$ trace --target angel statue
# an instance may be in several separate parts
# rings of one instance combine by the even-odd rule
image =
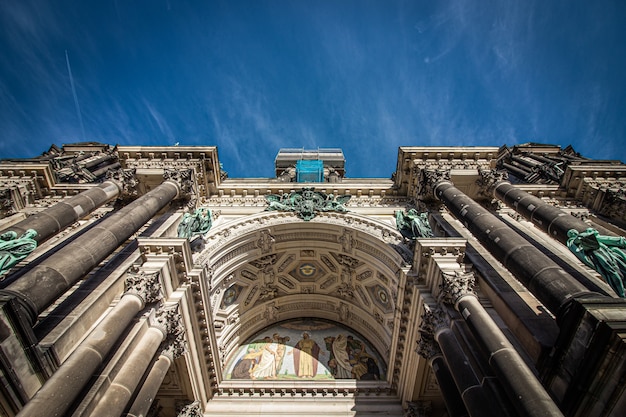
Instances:
[[[395,212],[397,230],[405,237],[412,240],[419,238],[434,237],[428,219],[428,214],[425,212],[419,213],[414,209],[409,209],[406,215],[403,211],[399,210]]]
[[[23,235],[18,238],[17,233],[13,231],[6,232],[0,235],[0,276],[6,273],[9,269],[28,256],[31,252],[35,250],[37,246],[37,242],[34,238],[38,233],[32,229],[28,229]]]
[[[200,208],[195,210],[193,214],[187,213],[184,214],[177,228],[178,237],[188,239],[196,235],[203,234],[209,231],[212,225],[212,218],[211,211],[206,208]]]
[[[608,236],[600,235],[596,229],[588,228],[583,232],[579,232],[573,228],[568,231],[568,237],[567,246],[584,264],[596,270],[620,297],[625,297],[624,286],[624,279],[626,275],[626,255],[623,250],[626,249],[626,239],[619,236]]]

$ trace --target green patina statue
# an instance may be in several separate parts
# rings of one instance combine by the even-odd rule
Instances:
[[[417,238],[422,238],[433,237],[433,233],[428,220],[428,214],[425,212],[419,213],[414,209],[409,209],[405,214],[403,211],[399,210],[395,212],[396,222],[396,227],[405,238],[413,240]]]
[[[197,235],[203,234],[209,231],[212,225],[212,218],[211,211],[206,208],[200,208],[195,210],[193,214],[189,213],[184,214],[177,228],[178,237],[188,239]]]
[[[626,249],[626,239],[622,237],[605,236],[600,235],[598,231],[592,228],[588,228],[585,232],[580,232],[572,228],[568,232],[568,237],[567,246],[580,260],[588,266],[595,269],[606,281],[620,297],[625,297],[624,286],[624,279],[626,276],[626,255],[623,250]]]
[[[315,191],[313,187],[306,187],[299,191],[288,193],[281,195],[272,194],[265,196],[268,203],[267,211],[275,210],[280,211],[291,211],[296,212],[299,217],[306,221],[313,219],[317,212],[324,212],[331,211],[346,212],[347,210],[344,205],[350,200],[351,196],[347,195],[336,197],[332,194],[327,194]]]
[[[33,239],[37,234],[36,230],[28,229],[19,239],[16,232],[10,231],[4,233],[0,235],[0,276],[5,274],[9,269],[28,256],[31,252],[35,250],[37,246],[37,241]]]

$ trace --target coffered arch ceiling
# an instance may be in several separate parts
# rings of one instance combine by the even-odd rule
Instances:
[[[223,359],[246,339],[269,325],[286,320],[304,317],[318,318],[336,321],[354,329],[370,341],[378,351],[390,362],[397,329],[398,300],[402,300],[405,283],[405,272],[412,256],[401,235],[389,225],[354,213],[322,213],[307,223],[291,213],[277,212],[264,212],[215,226],[205,238],[205,246],[194,262],[208,266],[211,310],[217,339]]]

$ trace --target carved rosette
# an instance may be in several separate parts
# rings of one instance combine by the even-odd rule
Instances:
[[[116,182],[121,189],[121,193],[123,197],[132,197],[136,196],[138,192],[137,187],[138,182],[135,176],[136,172],[136,168],[128,169],[119,169],[106,171],[106,179]]]
[[[181,190],[180,197],[189,197],[191,198],[194,193],[193,186],[193,169],[171,169],[165,168],[163,176],[164,180],[176,182],[179,186]]]
[[[177,405],[177,417],[203,417],[201,406],[199,401],[195,401],[189,404],[181,405]]]
[[[473,290],[475,283],[475,277],[473,272],[461,272],[463,271],[445,272],[442,271],[442,283],[440,286],[440,291],[439,300],[444,303],[454,305],[464,296],[477,296]]]
[[[160,273],[158,271],[149,273],[135,269],[131,269],[126,273],[125,288],[125,293],[133,294],[141,299],[146,304],[157,302],[162,298],[161,289],[159,278]]]
[[[425,200],[437,197],[434,194],[435,186],[441,181],[450,181],[450,170],[439,169],[433,168],[434,169],[426,168],[420,170],[420,177],[418,194]]]
[[[481,192],[484,196],[488,198],[492,198],[495,185],[500,182],[508,180],[508,173],[506,170],[486,169],[479,169],[480,178],[475,183],[481,188]]]

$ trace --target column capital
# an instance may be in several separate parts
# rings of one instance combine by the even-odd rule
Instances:
[[[135,176],[136,172],[136,168],[128,169],[121,169],[116,169],[108,170],[105,175],[107,180],[112,181],[116,183],[120,190],[120,194],[125,197],[135,197],[138,193],[137,188],[138,182]]]
[[[162,298],[161,289],[159,278],[160,274],[159,271],[149,273],[132,267],[126,274],[125,285],[125,293],[134,295],[140,298],[144,304],[148,304],[156,302]]]
[[[424,332],[420,332],[420,338],[417,342],[418,347],[415,352],[427,360],[430,360],[438,356],[442,355],[441,349],[435,340],[433,335]]]
[[[506,170],[488,169],[478,169],[480,176],[476,183],[481,188],[481,192],[487,197],[493,197],[493,192],[496,185],[500,182],[504,181],[508,181],[508,173]]]
[[[411,402],[407,402],[407,408],[404,413],[403,417],[429,417],[432,410],[432,405],[431,401],[420,400],[420,401]]]
[[[419,189],[418,193],[421,197],[425,199],[432,198],[436,198],[434,193],[436,185],[441,181],[450,181],[450,170],[432,167],[426,167],[420,170],[420,174]]]
[[[163,176],[164,180],[174,182],[178,184],[180,191],[178,197],[185,197],[190,196],[194,193],[193,180],[193,169],[173,169],[165,168]]]
[[[189,404],[181,405],[177,405],[177,417],[203,417],[203,415],[199,401],[195,401]]]
[[[425,304],[421,322],[420,324],[419,331],[422,336],[425,334],[434,337],[440,332],[450,328],[450,319],[445,309],[439,306],[433,308]]]
[[[157,311],[153,320],[151,320],[150,325],[156,328],[162,332],[166,340],[170,340],[184,337],[184,327],[181,316],[178,310],[179,309],[178,304],[174,306],[163,306]]]
[[[451,272],[442,271],[442,282],[440,285],[439,301],[448,304],[455,306],[460,299],[466,296],[477,296],[473,290],[475,283],[475,277],[473,272],[465,272],[456,270]]]

